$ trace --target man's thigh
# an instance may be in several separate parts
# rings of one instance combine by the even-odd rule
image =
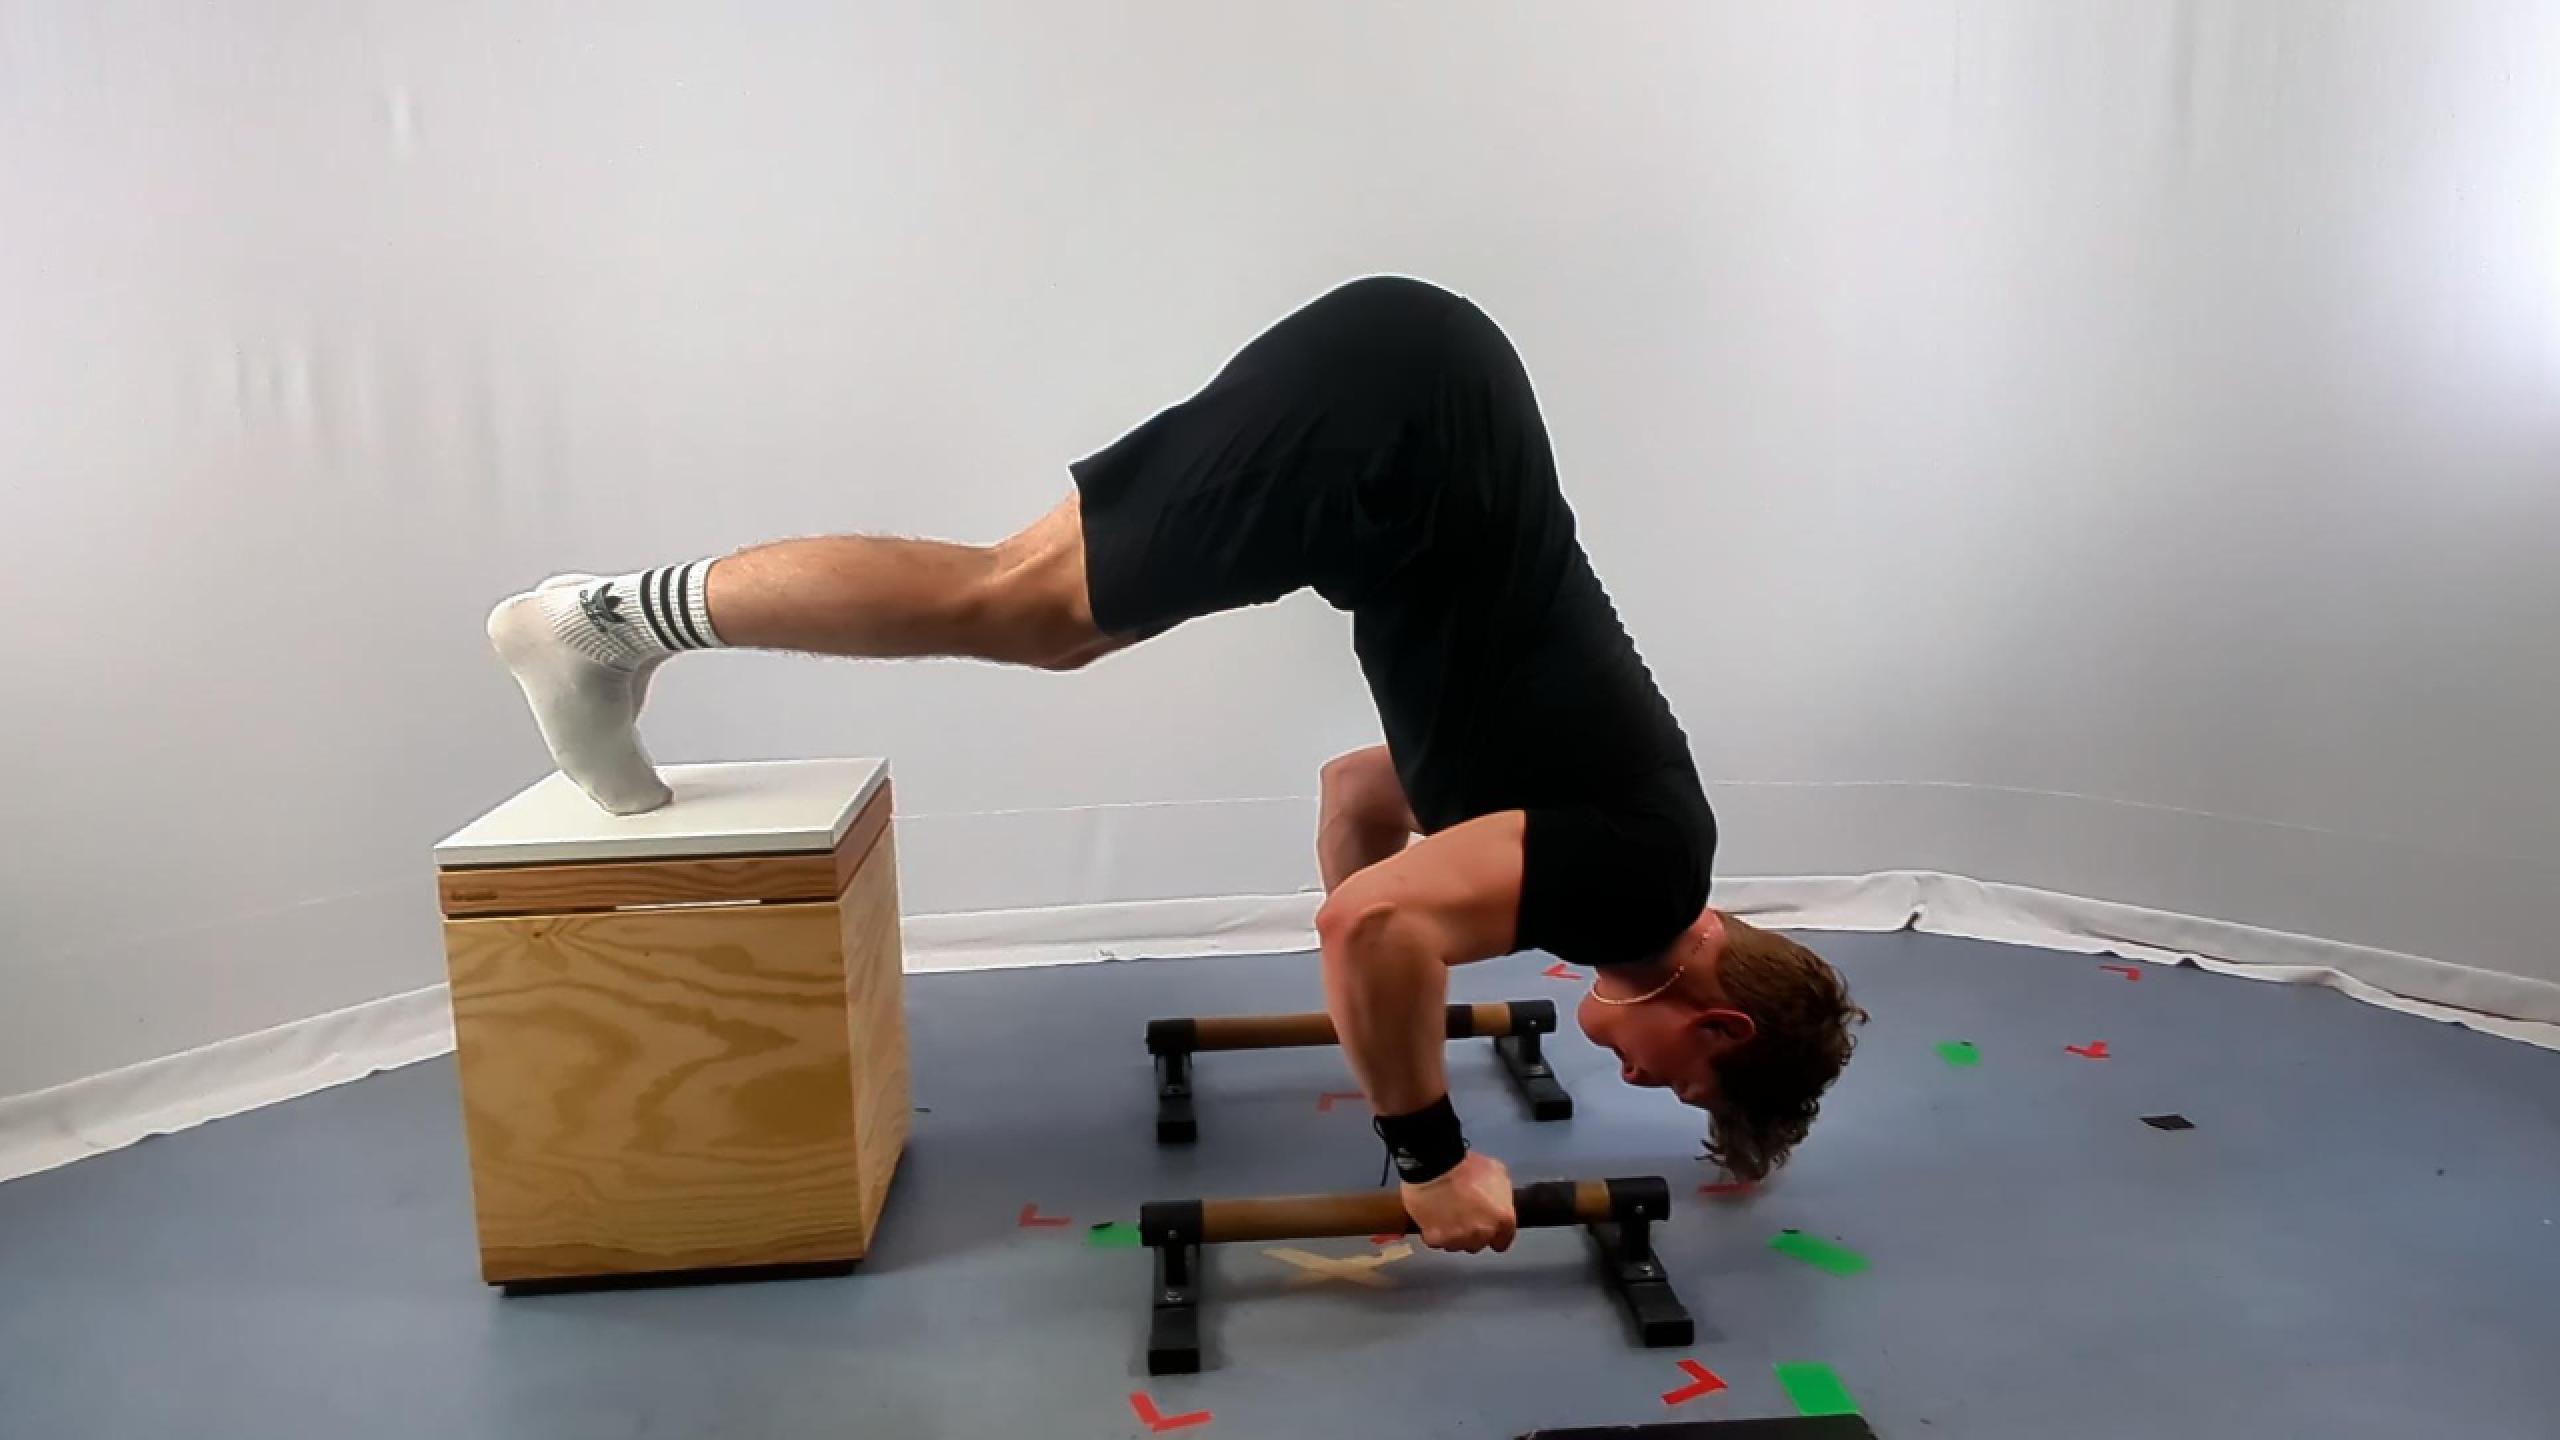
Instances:
[[[1079,495],[1072,489],[1051,511],[996,546],[998,577],[994,603],[1021,624],[1041,631],[1041,650],[1053,659],[1052,668],[1074,668],[1136,643],[1140,636],[1107,634],[1096,625],[1092,611]]]

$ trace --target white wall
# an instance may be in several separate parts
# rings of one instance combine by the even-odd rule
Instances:
[[[488,602],[553,568],[635,567],[789,532],[868,528],[993,538],[1063,490],[1062,464],[1188,390],[1260,324],[1342,277],[1401,269],[1468,291],[1509,326],[1536,373],[1594,555],[1697,738],[1742,873],[1941,868],[2560,978],[2542,901],[2560,873],[2560,28],[2541,4],[2115,3],[1201,6],[1197,4],[128,6],[0,1],[0,1094],[22,1091],[438,979],[427,844],[541,769],[531,725],[477,635]],[[1317,762],[1372,735],[1340,619],[1304,600],[1192,629],[1080,677],[708,656],[662,678],[649,736],[666,759],[886,752],[899,776],[911,911],[1296,889]]]

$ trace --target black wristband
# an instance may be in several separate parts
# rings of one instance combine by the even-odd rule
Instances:
[[[1385,1145],[1401,1181],[1419,1185],[1438,1178],[1459,1166],[1468,1149],[1458,1117],[1447,1095],[1418,1111],[1396,1116],[1378,1116],[1372,1124]]]

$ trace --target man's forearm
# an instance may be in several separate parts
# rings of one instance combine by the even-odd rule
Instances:
[[[1325,996],[1344,1054],[1372,1105],[1380,1115],[1402,1115],[1432,1104],[1446,1094],[1444,1051],[1447,968],[1428,941],[1428,925],[1384,906],[1337,926],[1322,927]]]

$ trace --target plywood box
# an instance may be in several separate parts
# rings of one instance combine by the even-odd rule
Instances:
[[[675,802],[644,817],[607,816],[555,772],[436,847],[482,1273],[491,1284],[573,1281],[739,1267],[849,1265],[869,1248],[910,1117],[895,865],[886,765],[870,759],[665,767]]]

